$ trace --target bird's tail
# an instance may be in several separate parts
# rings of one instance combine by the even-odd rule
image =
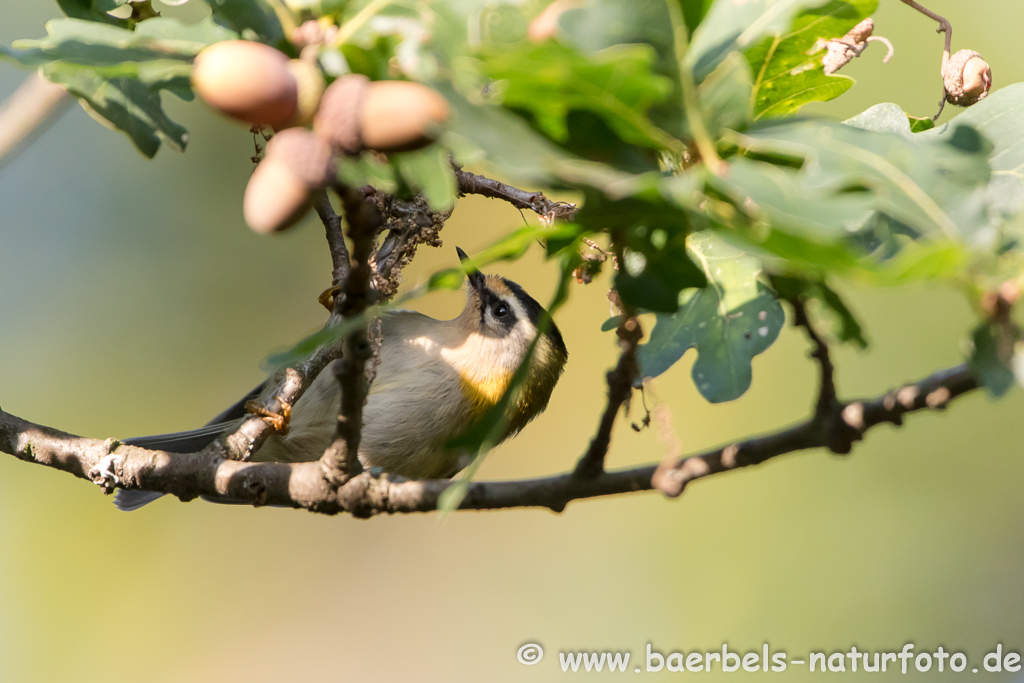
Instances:
[[[166,494],[155,492],[119,489],[116,494],[115,503],[116,507],[122,511],[134,511]]]
[[[174,453],[188,453],[198,451],[210,444],[227,429],[233,428],[238,420],[228,422],[213,424],[190,431],[125,439],[124,443],[141,447],[168,451]],[[114,502],[117,508],[123,511],[134,511],[166,494],[146,491],[119,489]]]

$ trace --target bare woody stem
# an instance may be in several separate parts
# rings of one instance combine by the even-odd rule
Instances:
[[[459,196],[474,194],[504,200],[517,208],[530,210],[549,220],[554,219],[572,220],[577,211],[576,205],[572,203],[551,201],[541,192],[528,192],[486,177],[464,171],[457,166],[455,170]]]
[[[941,114],[945,105],[947,92],[945,86],[945,77],[947,65],[951,54],[952,27],[949,21],[945,18],[924,7],[914,0],[900,0],[905,4],[918,11],[937,22],[940,25],[936,32],[941,32],[945,34],[945,42],[941,65],[941,69],[940,74],[943,79],[943,89],[938,112],[933,116],[933,120],[937,120]]]
[[[636,311],[630,306],[620,303],[621,314],[617,334],[620,351],[620,357],[615,367],[607,373],[608,397],[606,408],[600,420],[597,432],[591,441],[588,450],[577,463],[573,476],[584,479],[597,477],[604,472],[605,458],[610,446],[611,434],[619,411],[630,398],[633,390],[633,383],[639,372],[637,357],[637,346],[643,335],[642,329],[636,317]],[[621,249],[616,249],[616,256],[621,260]]]
[[[363,471],[358,456],[362,423],[362,411],[367,392],[366,364],[373,354],[365,325],[348,335],[344,341],[342,358],[335,366],[335,374],[341,389],[341,407],[334,441],[321,457],[321,464],[328,481],[336,487]],[[378,231],[384,222],[374,203],[369,201],[362,190],[342,187],[341,194],[349,237],[352,243],[351,266],[343,285],[342,296],[336,298],[336,309],[344,320],[362,314],[369,303],[373,273],[372,260]]]
[[[332,261],[332,285],[339,286],[345,282],[349,274],[350,268],[350,256],[344,238],[342,227],[342,219],[335,211],[326,190],[321,190],[315,199],[314,207],[324,226],[330,254]]]

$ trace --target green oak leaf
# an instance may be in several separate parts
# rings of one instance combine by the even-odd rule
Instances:
[[[664,201],[633,198],[610,200],[599,193],[588,194],[574,222],[590,232],[607,232],[620,235],[625,248],[624,259],[615,276],[615,287],[624,302],[640,309],[651,311],[674,312],[678,307],[679,292],[686,288],[703,287],[707,284],[705,274],[692,259],[687,248],[690,225],[687,213]]]
[[[247,40],[255,40],[274,45],[284,39],[284,32],[280,22],[271,5],[267,0],[204,0],[210,9],[215,20],[220,24],[232,30]]]
[[[539,129],[555,141],[565,141],[568,137],[567,115],[572,110],[591,111],[603,118],[614,132],[627,142],[657,149],[669,146],[670,137],[651,123],[646,114],[653,105],[665,99],[671,91],[671,82],[651,69],[657,53],[648,45],[618,45],[587,55],[553,41],[539,45],[525,44],[485,57],[485,72],[498,82],[495,87],[505,107],[528,112]]]
[[[716,0],[694,33],[685,57],[685,64],[693,69],[696,80],[701,82],[730,52],[743,52],[757,44],[766,36],[782,35],[789,29],[793,16],[804,8],[822,6],[828,0]]]
[[[101,122],[124,132],[145,156],[153,158],[163,141],[178,151],[183,151],[188,141],[188,134],[186,129],[170,120],[163,111],[159,91],[131,78],[107,78],[88,68],[59,62],[43,68],[44,76],[51,81],[66,86],[69,92],[79,98],[87,111]]]
[[[114,9],[124,2],[116,2],[112,4],[109,0],[57,0],[58,5],[63,13],[68,17],[119,26],[128,26],[128,21],[116,18],[108,14],[109,10]]]
[[[395,160],[405,182],[414,190],[423,194],[431,208],[437,211],[446,211],[454,205],[457,187],[448,152],[439,145],[432,145],[422,150],[396,155]]]
[[[785,321],[785,315],[777,298],[758,278],[761,267],[759,261],[709,232],[691,234],[689,247],[694,258],[700,262],[709,282],[706,288],[684,291],[679,299],[679,308],[674,314],[659,314],[648,342],[639,347],[638,355],[642,379],[653,378],[663,373],[693,347],[698,355],[691,374],[697,389],[709,402],[722,402],[737,399],[749,388],[752,380],[751,359],[766,350],[776,339]]]
[[[802,168],[737,158],[731,176],[715,182],[722,187],[734,186],[729,192],[743,201],[753,202],[750,211],[762,214],[776,227],[826,239],[843,239],[862,228],[874,211],[886,215],[909,227],[916,237],[966,242],[976,231],[991,224],[991,207],[985,196],[991,176],[987,160],[992,147],[972,126],[958,125],[948,137],[936,139],[875,132],[826,121],[812,120],[759,125],[735,137],[745,153],[756,158],[762,156],[773,162],[779,157],[803,158]]]
[[[962,126],[969,126],[978,131],[993,145],[987,157],[993,174],[985,195],[985,202],[992,213],[988,226],[996,226],[1006,219],[1024,210],[1024,140],[1021,135],[1024,125],[1024,83],[1015,83],[992,93],[987,97],[947,122],[921,134],[925,140],[952,140]]]
[[[1020,343],[1020,331],[1009,325],[1001,325],[984,320],[972,331],[970,348],[969,363],[971,370],[992,396],[1001,397],[1016,383],[1016,375],[1014,370],[1015,358],[1015,346]]]
[[[826,5],[806,10],[797,15],[788,31],[767,38],[747,51],[746,56],[755,77],[750,105],[752,119],[780,117],[794,112],[809,102],[831,100],[851,88],[854,80],[844,75],[825,75],[822,65],[822,57],[825,53],[824,41],[840,38],[855,25],[872,14],[877,7],[878,0],[833,0]]]
[[[812,300],[820,304],[816,309],[808,309],[809,315],[825,318],[830,324],[835,338],[844,343],[852,343],[862,349],[867,348],[868,344],[862,325],[840,295],[822,279],[816,279],[772,274],[770,278],[771,285],[782,300]]]
[[[709,133],[717,139],[724,129],[743,130],[749,122],[748,105],[751,95],[751,75],[748,63],[739,53],[732,53],[698,86],[700,108]]]

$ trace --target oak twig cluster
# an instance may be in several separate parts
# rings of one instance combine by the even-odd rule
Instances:
[[[363,472],[353,454],[357,452],[366,367],[372,356],[372,341],[365,327],[278,373],[263,396],[267,412],[295,402],[321,370],[343,353],[354,353],[337,373],[345,394],[355,397],[343,406],[336,440],[317,463],[255,463],[246,461],[275,429],[268,421],[253,415],[234,432],[196,453],[179,454],[127,445],[115,439],[90,439],[29,422],[0,409],[0,449],[22,460],[62,470],[92,481],[109,494],[117,487],[168,493],[186,501],[200,496],[250,504],[299,508],[330,514],[347,512],[357,517],[436,510],[450,480],[411,480]],[[609,399],[597,433],[573,472],[544,478],[470,483],[459,509],[543,507],[559,512],[572,500],[655,489],[676,497],[693,480],[759,463],[784,454],[820,447],[843,455],[872,428],[882,424],[901,425],[905,414],[941,408],[980,385],[967,367],[960,365],[872,398],[847,401],[838,399],[828,345],[810,322],[801,300],[791,300],[795,324],[806,331],[820,374],[820,387],[812,415],[801,423],[696,454],[611,472],[603,467],[616,416],[630,396],[636,372],[636,345],[643,334],[633,312],[624,307],[619,328],[621,359],[608,374]],[[325,195],[317,199],[317,210],[325,225],[332,256],[336,290],[332,305],[331,320],[357,315],[382,295],[373,283],[396,285],[404,260],[389,259],[395,250],[436,238],[436,230],[419,231],[394,220],[385,220],[392,198],[368,190],[342,189],[342,204],[353,252],[344,246],[340,218]],[[459,173],[459,192],[500,198],[544,216],[570,209],[539,194],[527,192],[481,176]],[[446,220],[420,204],[421,224]],[[376,238],[387,230],[388,235],[375,253]]]

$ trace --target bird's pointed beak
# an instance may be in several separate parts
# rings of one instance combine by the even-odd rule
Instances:
[[[465,252],[460,248],[456,247],[458,255],[468,279],[471,287],[479,292],[483,290],[484,286],[484,276],[480,271],[468,263],[469,258]]]

